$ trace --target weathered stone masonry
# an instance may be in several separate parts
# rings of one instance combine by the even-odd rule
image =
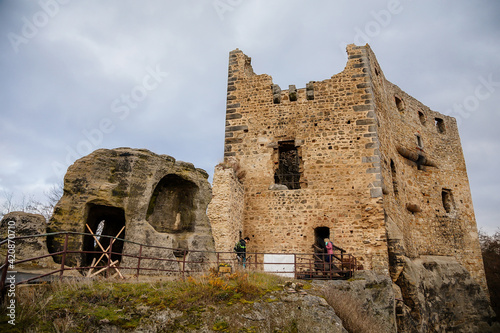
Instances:
[[[334,242],[356,256],[367,269],[375,268],[383,271],[388,269],[388,257],[383,209],[379,151],[372,93],[366,70],[364,48],[353,48],[345,70],[328,80],[308,83],[306,89],[297,89],[292,85],[289,90],[282,90],[274,84],[268,75],[255,75],[250,64],[250,58],[238,50],[231,52],[229,66],[225,150],[225,157],[235,157],[246,172],[246,177],[242,180],[244,189],[243,233],[252,239],[250,249],[268,252],[311,252],[315,237],[315,230],[327,229]],[[299,188],[291,190],[279,190],[280,186],[269,187],[275,184],[275,177],[279,179],[280,157],[294,147],[298,156]],[[217,186],[214,181],[214,193]]]
[[[263,252],[311,252],[317,237],[327,235],[339,246],[356,256],[364,268],[388,273],[397,282],[407,260],[424,256],[449,256],[464,266],[482,287],[486,286],[472,203],[461,145],[455,120],[430,109],[387,81],[370,47],[348,45],[348,61],[343,71],[322,82],[310,82],[301,90],[292,85],[284,91],[266,74],[256,75],[251,66],[251,59],[238,49],[230,52],[224,158],[235,158],[246,174],[244,178],[219,192],[219,184],[226,183],[220,169],[215,171],[213,206],[228,191],[244,190],[244,199],[239,201],[242,223],[240,232],[252,239],[249,250]],[[210,216],[212,224],[220,220],[235,220],[220,211]],[[225,232],[231,231],[235,241],[238,233],[233,223]],[[225,241],[224,250],[230,251],[231,241]],[[222,222],[217,228],[225,228]]]

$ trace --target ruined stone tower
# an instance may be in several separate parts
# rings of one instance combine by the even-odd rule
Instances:
[[[301,90],[290,84],[288,91],[273,83],[271,75],[255,75],[251,65],[251,59],[238,49],[230,52],[228,78],[224,163],[216,167],[213,186],[214,199],[208,209],[218,250],[230,251],[240,234],[251,237],[249,251],[268,252],[312,252],[312,244],[328,236],[335,244],[355,256],[364,268],[389,274],[395,283],[412,261],[430,256],[439,256],[463,266],[482,287],[486,286],[476,224],[463,154],[455,119],[432,110],[387,81],[370,47],[348,45],[348,61],[343,71],[321,82],[310,82]]]

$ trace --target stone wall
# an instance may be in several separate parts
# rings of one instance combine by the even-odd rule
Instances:
[[[238,49],[230,53],[229,64],[224,160],[235,159],[246,174],[242,181],[245,199],[234,203],[243,207],[243,233],[251,239],[249,252],[312,252],[311,246],[327,234],[334,243],[356,257],[364,269],[377,271],[390,277],[401,300],[398,326],[404,331],[426,332],[447,327],[465,331],[471,326],[461,325],[461,320],[475,322],[488,320],[490,315],[484,271],[465,163],[455,119],[432,110],[385,79],[382,70],[369,46],[348,45],[348,61],[343,71],[324,81],[307,83],[305,88],[298,89],[293,85],[283,91],[268,74],[256,75],[251,67],[251,59]],[[437,317],[434,313],[444,306],[434,296],[449,287],[447,280],[460,292],[455,301],[464,303],[464,299],[478,309],[468,311],[467,306],[449,310],[450,316]],[[219,184],[214,181],[214,192],[218,191]],[[437,271],[443,280],[434,278]],[[441,326],[437,323],[441,320],[447,323]]]
[[[241,204],[244,200],[244,193],[243,188],[233,168],[219,165],[215,167],[213,182],[213,187],[212,200],[208,208],[207,214],[211,222],[215,244],[216,251],[221,252],[232,252],[235,244],[240,238],[240,236],[243,232],[243,205]]]
[[[250,58],[238,50],[230,52],[226,124],[225,158],[236,158],[247,176],[243,179],[244,195],[243,234],[252,238],[248,251],[277,252],[312,252],[312,245],[316,242],[317,228],[322,228],[324,237],[326,231],[336,245],[355,255],[365,268],[387,271],[388,264],[378,144],[375,122],[374,105],[366,66],[364,48],[349,46],[349,59],[344,71],[324,81],[307,83],[306,88],[298,89],[291,85],[288,90],[281,90],[268,75],[256,75],[251,67]],[[281,168],[280,156],[290,150],[298,159],[296,169],[301,173],[288,190],[279,179],[274,181]]]
[[[371,49],[365,46],[369,61],[367,65],[370,75],[375,98],[377,121],[377,128],[380,144],[382,172],[384,188],[384,209],[387,220],[394,224],[388,235],[390,241],[396,238],[400,238],[398,254],[413,258],[423,255],[452,256],[467,269],[483,288],[487,288],[472,201],[464,158],[457,126],[455,119],[432,110],[385,79],[384,75]],[[393,280],[397,281],[397,274],[393,274]]]

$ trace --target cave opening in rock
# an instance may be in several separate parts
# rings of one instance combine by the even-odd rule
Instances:
[[[102,250],[97,241],[101,244],[105,251],[113,238],[102,236],[110,236],[115,237],[119,234],[118,238],[125,239],[125,214],[122,208],[107,206],[103,205],[89,204],[87,207],[87,216],[86,223],[91,229],[95,236],[89,235],[85,235],[83,241],[83,251],[97,251],[101,253],[83,253],[82,260],[83,265],[90,266],[94,258],[99,259],[102,254]],[[114,240],[110,251],[114,253],[110,256],[112,261],[116,260],[121,261],[123,246],[123,241],[119,240]],[[90,232],[85,225],[84,233],[88,234]],[[107,265],[107,258],[105,255],[103,259]],[[99,265],[103,265],[102,261]]]
[[[193,182],[186,180],[179,176],[170,174],[166,176],[159,182],[154,190],[149,203],[146,219],[158,232],[165,233],[178,233],[194,231],[195,221],[195,211],[194,198],[199,188]]]

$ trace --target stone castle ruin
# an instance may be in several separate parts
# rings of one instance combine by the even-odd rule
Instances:
[[[348,45],[348,60],[344,70],[323,81],[313,81],[299,89],[292,85],[284,91],[266,74],[258,75],[253,72],[250,58],[238,49],[231,52],[229,58],[224,156],[224,162],[216,166],[211,189],[206,171],[166,155],[158,155],[144,149],[100,149],[70,165],[64,180],[64,194],[56,206],[48,228],[49,232],[67,231],[115,236],[125,239],[113,244],[114,259],[126,268],[136,265],[138,251],[138,243],[166,247],[171,249],[144,248],[143,256],[167,258],[172,261],[141,263],[142,267],[167,269],[187,253],[187,261],[214,262],[215,251],[230,253],[239,237],[250,237],[249,252],[281,254],[300,253],[312,254],[329,237],[335,245],[355,256],[360,269],[369,270],[392,280],[399,332],[423,332],[462,327],[464,332],[492,317],[487,294],[485,275],[465,163],[455,119],[431,110],[386,79],[370,47]],[[94,251],[95,243],[91,236],[78,234],[70,236],[69,251]],[[96,256],[92,254],[77,254],[66,257],[66,264],[89,267]],[[51,235],[46,240],[48,252],[55,253],[63,249],[64,237]],[[31,244],[33,250],[45,252],[44,244]],[[22,221],[22,215],[9,217]],[[60,263],[61,257],[54,255],[54,260]]]
[[[364,268],[391,276],[397,294],[403,301],[398,304],[400,313],[406,313],[411,320],[401,325],[424,327],[439,319],[426,317],[429,309],[429,293],[434,294],[435,302],[430,308],[453,311],[446,295],[451,293],[449,280],[468,285],[466,293],[482,296],[470,306],[485,309],[486,281],[464,158],[455,119],[433,111],[387,80],[370,47],[348,45],[348,60],[344,70],[324,81],[308,83],[305,88],[298,89],[292,84],[286,91],[273,83],[272,76],[255,74],[251,65],[251,59],[238,49],[230,52],[229,61],[224,155],[225,163],[216,167],[213,184],[213,198],[208,211],[213,229],[217,250],[228,251],[240,234],[250,237],[249,251],[269,253],[309,253],[326,238],[355,256]],[[238,177],[228,165],[236,165],[243,177]]]

